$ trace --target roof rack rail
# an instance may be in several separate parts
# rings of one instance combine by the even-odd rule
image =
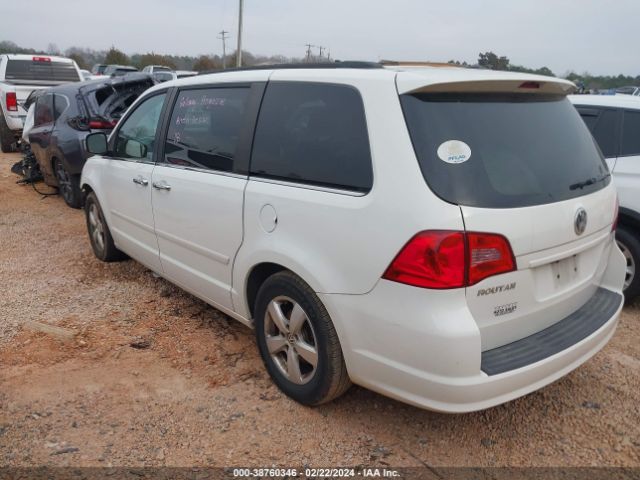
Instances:
[[[283,64],[261,65],[246,67],[229,68],[224,70],[212,70],[201,72],[198,75],[212,74],[217,73],[242,71],[265,70],[288,69],[344,69],[348,68],[355,69],[378,69],[385,68],[380,63],[364,61],[334,61],[336,62],[316,63],[297,63]]]

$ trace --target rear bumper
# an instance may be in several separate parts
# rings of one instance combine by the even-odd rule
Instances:
[[[5,119],[8,126],[11,131],[18,137],[21,135],[26,117],[26,115],[11,114],[5,115]]]
[[[601,286],[593,286],[594,297],[583,308],[543,331],[499,348],[482,352],[480,331],[466,304],[464,290],[430,291],[381,280],[371,292],[365,295],[319,294],[332,318],[339,334],[349,373],[355,383],[388,396],[419,407],[442,412],[459,413],[481,410],[507,402],[536,390],[562,377],[582,364],[603,348],[615,332],[622,305],[622,254],[615,247],[611,253],[607,270],[603,276]]]

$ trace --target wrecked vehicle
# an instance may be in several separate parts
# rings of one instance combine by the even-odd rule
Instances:
[[[46,184],[57,188],[67,205],[73,208],[81,208],[82,202],[79,181],[83,165],[90,154],[85,149],[84,139],[90,133],[99,131],[109,133],[115,126],[119,119],[140,94],[155,84],[154,78],[145,74],[135,73],[121,77],[107,78],[56,87],[47,90],[37,99],[34,112],[34,124],[28,136],[32,151],[36,158]]]
[[[23,104],[31,92],[35,90],[81,81],[82,76],[76,63],[71,59],[53,56],[10,54],[1,54],[0,59],[0,151],[7,153],[13,151],[22,133],[27,112]]]

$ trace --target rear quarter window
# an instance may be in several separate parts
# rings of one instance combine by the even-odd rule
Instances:
[[[352,87],[340,85],[298,82],[273,82],[268,85],[263,100],[256,129],[251,164],[251,175],[299,183],[366,192],[372,188],[373,180],[370,149],[363,104],[359,92]]]
[[[54,95],[49,93],[50,94],[45,94],[38,98],[35,109],[34,114],[34,126],[38,126],[48,124],[54,122]]]
[[[581,116],[600,148],[605,157],[609,158],[617,156],[618,152],[619,129],[618,128],[619,110],[588,107],[579,107],[578,110]]]
[[[640,155],[640,111],[625,111],[624,116],[623,131],[621,149],[621,155],[626,156],[633,156]]]
[[[611,181],[608,169],[590,133],[569,100],[561,96],[473,94],[415,94],[400,96],[407,124],[423,175],[431,190],[442,199],[455,204],[486,208],[511,208],[545,204],[570,199],[599,190]],[[442,154],[451,145],[455,145],[461,153],[453,159]]]

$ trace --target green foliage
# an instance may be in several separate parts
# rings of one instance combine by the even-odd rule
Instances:
[[[570,80],[579,85],[584,85],[586,89],[595,90],[606,90],[626,86],[640,86],[640,75],[634,76],[636,77],[623,75],[611,76],[594,76],[587,72],[580,74],[573,72],[571,72],[566,75],[566,79]]]
[[[91,67],[85,61],[85,60],[82,55],[81,55],[77,53],[72,53],[68,55],[67,56],[67,57],[75,61],[81,70],[82,69],[90,69]]]
[[[479,54],[478,65],[482,67],[494,70],[509,70],[509,59],[504,56],[498,57],[495,53],[491,52],[488,52]]]
[[[208,71],[222,68],[221,67],[221,64],[215,61],[215,59],[209,56],[205,55],[201,55],[194,63],[192,69],[199,72]]]
[[[104,63],[109,64],[126,65],[130,65],[130,59],[126,54],[112,46],[105,56]]]

